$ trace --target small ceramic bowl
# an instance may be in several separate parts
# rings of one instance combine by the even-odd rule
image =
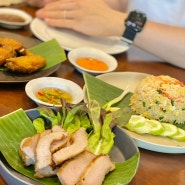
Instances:
[[[13,8],[0,8],[0,26],[8,29],[19,29],[27,25],[32,21],[32,17],[24,11]]]
[[[93,75],[99,75],[97,74],[107,73],[113,71],[117,68],[117,60],[112,56],[98,49],[87,47],[80,47],[82,48],[78,48],[71,50],[68,54],[68,58],[69,60],[80,73],[85,72],[89,73]],[[108,67],[108,69],[103,71],[97,70],[93,70],[82,67],[77,64],[77,59],[79,59],[80,58],[85,58],[98,59],[100,61],[104,62]]]
[[[61,107],[61,105],[56,105],[45,102],[37,98],[36,94],[40,89],[47,88],[57,88],[62,90],[68,93],[72,96],[72,100],[71,104],[76,104],[82,101],[84,97],[83,91],[81,87],[72,81],[56,77],[40,77],[42,78],[37,78],[32,80],[27,83],[25,87],[25,91],[28,97],[34,101],[37,105],[41,105],[50,106]]]

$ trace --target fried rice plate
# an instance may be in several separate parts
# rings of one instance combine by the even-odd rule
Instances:
[[[150,75],[143,79],[140,83],[136,89],[136,90],[131,98],[131,102],[130,105],[133,110],[147,118],[152,119],[158,120],[162,122],[172,123],[179,124],[185,124],[185,87],[183,83],[176,79],[169,76],[162,75],[160,76],[156,76]]]

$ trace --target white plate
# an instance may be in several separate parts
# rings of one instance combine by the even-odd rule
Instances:
[[[72,98],[73,99],[71,103],[74,104],[76,104],[82,101],[84,97],[83,91],[81,87],[77,84],[72,81],[69,80],[56,77],[40,77],[42,78],[37,78],[32,80],[27,83],[25,87],[25,91],[28,97],[33,100],[36,104],[41,105],[50,106],[61,107],[61,105],[55,105],[44,102],[40,100],[36,97],[36,93],[42,88],[46,88],[50,87],[54,88],[58,88],[67,92],[71,94]]]
[[[116,54],[124,52],[128,50],[129,49],[129,45],[121,40],[120,38],[116,37],[107,37],[103,38],[97,37],[90,37],[74,31],[67,29],[61,29],[47,26],[44,21],[41,20],[37,18],[34,18],[32,22],[30,27],[33,34],[38,38],[43,41],[47,41],[53,38],[56,38],[61,45],[65,50],[71,50],[80,47],[91,47],[99,49],[109,54]]]
[[[165,153],[185,153],[185,142],[178,142],[178,141],[162,137],[153,136],[149,135],[142,135],[123,129],[133,138],[134,138],[138,146],[138,147],[153,151]],[[149,74],[142,73],[132,72],[111,72],[113,73],[103,74],[96,77],[110,84],[120,88],[124,90],[127,85],[131,92],[134,92],[139,82]]]
[[[0,17],[2,13],[3,14],[4,14],[16,16],[16,15],[24,19],[26,21],[22,22],[17,22],[5,21],[0,19],[0,26],[5,27],[3,28],[14,29],[18,29],[23,27],[29,24],[30,24],[31,20],[32,22],[32,17],[24,11],[18,9],[12,8],[0,8]]]
[[[114,71],[117,67],[117,60],[112,56],[106,53],[101,50],[93,48],[87,47],[82,47],[74,49],[68,53],[68,58],[69,60],[79,72],[83,73],[84,72],[91,73],[89,74],[96,75],[106,73]],[[97,71],[84,68],[78,65],[76,61],[80,58],[84,58],[82,57],[89,58],[94,58],[104,62],[106,65],[107,63],[108,69],[105,71]]]

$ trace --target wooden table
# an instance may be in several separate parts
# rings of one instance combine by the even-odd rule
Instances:
[[[130,185],[181,185],[185,184],[185,154],[169,154],[161,153],[145,150],[140,148],[140,152],[141,156],[139,168],[135,176]],[[166,63],[161,63],[153,61],[149,61],[145,62],[141,61],[139,62],[129,61],[125,52],[121,54],[115,56],[118,62],[118,67],[115,71],[125,71],[140,72],[147,73],[155,75],[169,75],[178,79],[185,83],[185,70],[173,66]],[[4,115],[20,108],[22,108],[25,110],[37,107],[37,105],[31,100],[26,96],[24,88],[25,88],[25,83],[21,83],[17,84],[0,84],[0,116]],[[51,75],[54,76],[59,77],[71,80],[77,83],[82,87],[84,84],[84,82],[81,74],[75,70],[73,66],[67,61],[62,63],[61,67],[55,72]],[[28,26],[24,28],[19,30],[13,30],[13,33],[15,33],[26,36],[31,38],[34,37],[31,32]],[[14,6],[12,7],[18,8],[24,10],[34,17],[35,9],[24,4]],[[0,185],[6,185],[1,176],[0,181]],[[5,31],[9,32],[10,30],[0,28],[0,31]]]

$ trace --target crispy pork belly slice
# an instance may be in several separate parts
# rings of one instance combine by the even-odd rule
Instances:
[[[68,136],[64,136],[61,140],[57,141],[55,141],[51,144],[50,148],[52,154],[53,153],[57,151],[66,146],[69,140],[69,137]]]
[[[60,126],[57,125],[53,127],[52,130],[54,132],[59,132],[57,131],[62,132],[63,132],[63,138],[60,140],[52,142],[50,147],[51,153],[53,153],[62,148],[63,147],[65,147],[69,140],[68,133],[69,132],[67,132]]]
[[[35,154],[37,143],[39,139],[39,134],[37,134],[31,137],[24,138],[21,142],[20,146],[19,153],[23,161],[24,166],[34,165],[36,161],[35,156]]]
[[[61,168],[57,171],[57,175],[62,185],[75,185],[79,180],[83,172],[96,156],[96,155],[93,154],[87,151],[85,151],[80,154],[69,160],[64,163],[63,164]]]
[[[99,155],[101,156],[97,156],[90,164],[85,171],[84,175],[83,173],[78,183],[75,184],[77,185],[102,185],[103,182],[105,178],[106,174],[107,174],[115,169],[115,165],[111,160],[108,155]]]
[[[59,140],[63,138],[63,131],[59,132],[48,132],[48,130],[46,134],[44,133],[42,134],[38,142],[36,149],[36,154],[35,175],[36,178],[40,178],[47,177],[51,176],[56,175],[56,170],[57,170],[53,164],[52,159],[52,154],[50,150],[50,146],[52,142]]]
[[[71,144],[61,149],[53,154],[53,160],[56,165],[58,165],[64,162],[64,161],[69,159],[79,154],[85,150],[87,146],[88,143],[86,131],[84,128],[81,128],[79,129],[71,135],[70,140],[70,142]]]

